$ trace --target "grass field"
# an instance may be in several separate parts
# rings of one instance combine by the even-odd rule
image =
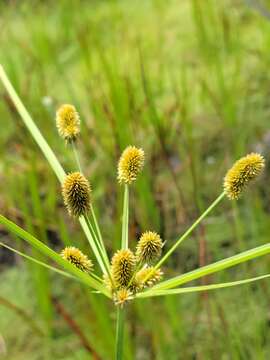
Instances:
[[[63,103],[72,103],[78,108],[82,121],[82,134],[79,144],[83,167],[93,186],[93,197],[110,254],[119,247],[121,232],[122,193],[116,179],[117,161],[123,149],[130,144],[145,148],[146,164],[143,177],[138,178],[131,195],[130,234],[132,247],[142,230],[153,229],[159,232],[168,247],[215,198],[221,191],[224,174],[235,160],[251,151],[258,151],[266,157],[266,168],[263,175],[238,202],[224,201],[178,250],[164,269],[165,277],[178,274],[268,242],[270,227],[269,153],[270,147],[270,107],[269,96],[270,74],[270,8],[265,1],[208,0],[73,1],[0,1],[0,60],[22,100],[67,171],[74,169],[72,152],[59,139],[55,125],[55,110]],[[125,359],[170,359],[268,359],[270,355],[270,297],[269,280],[254,284],[195,295],[186,294],[145,301],[137,300],[128,310],[129,323],[125,344]],[[11,360],[64,359],[97,359],[114,359],[114,313],[112,305],[72,283],[0,249],[0,358]],[[73,243],[88,252],[87,243],[77,223],[70,220],[63,206],[60,187],[55,176],[22,123],[4,88],[0,86],[0,192],[0,212],[57,250]],[[270,268],[269,255],[201,280],[202,284],[240,279],[267,273]],[[1,241],[34,255],[38,255],[0,228]]]

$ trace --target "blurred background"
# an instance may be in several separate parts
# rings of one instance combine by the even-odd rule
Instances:
[[[73,154],[59,138],[55,126],[55,110],[63,103],[73,103],[77,108],[83,121],[79,148],[85,172],[92,184],[95,205],[110,255],[119,245],[121,231],[122,191],[116,180],[116,165],[122,150],[129,144],[143,147],[146,153],[146,166],[132,190],[130,216],[130,242],[133,249],[142,230],[154,230],[160,233],[168,248],[173,242],[220,193],[225,172],[236,159],[252,151],[259,151],[266,157],[267,165],[263,176],[236,203],[225,200],[181,246],[164,269],[167,278],[268,242],[270,227],[269,153],[270,145],[270,1],[214,0],[143,0],[35,1],[0,1],[0,60],[25,105],[67,171],[74,169]],[[115,311],[112,305],[67,279],[61,278],[0,248],[0,358],[9,360],[66,359],[113,359]],[[255,284],[201,294],[189,294],[136,302],[128,310],[129,323],[125,340],[125,359],[171,359],[270,359],[270,289],[267,280]],[[89,253],[85,237],[77,223],[69,218],[64,208],[57,179],[20,119],[4,88],[0,84],[0,212],[58,251],[67,245],[74,245]],[[207,283],[240,279],[269,272],[269,257],[264,257],[212,276],[197,283]],[[0,240],[34,256],[38,255],[0,227]]]

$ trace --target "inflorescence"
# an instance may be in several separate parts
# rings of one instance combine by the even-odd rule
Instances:
[[[112,257],[111,262],[108,266],[108,273],[103,275],[103,282],[110,294],[116,305],[122,306],[139,292],[154,285],[161,280],[163,273],[154,263],[158,260],[161,255],[164,244],[159,234],[153,231],[146,231],[141,236],[137,244],[135,253],[128,249],[119,249]],[[251,153],[237,161],[227,173],[224,179],[224,192],[229,199],[238,199],[243,190],[250,181],[257,177],[265,166],[265,159],[259,154],[255,153]],[[86,215],[90,209],[91,194],[91,188],[87,179],[79,172],[73,172],[66,176],[62,185],[62,193],[66,207],[71,215],[75,217]],[[128,146],[121,155],[118,165],[118,173],[117,177],[120,184],[129,185],[136,180],[144,165],[144,151],[134,146]],[[80,131],[79,127],[80,123],[79,116],[74,106],[70,105],[63,105],[57,112],[57,126],[60,134],[66,141],[70,142],[75,141]],[[81,270],[87,272],[92,271],[93,267],[92,261],[78,249],[74,247],[67,247],[62,251],[61,256]]]
[[[131,184],[134,180],[135,181],[138,175],[141,171],[143,167],[144,163],[144,151],[141,149],[139,149],[134,146],[128,146],[124,151],[121,156],[118,165],[118,179],[119,183]]]
[[[235,163],[232,167],[227,173],[224,179],[224,190],[229,199],[238,199],[246,185],[260,174],[263,169],[265,165],[265,161],[263,157],[259,154],[255,153],[251,153],[235,162]]]
[[[58,110],[56,114],[56,123],[58,131],[60,136],[66,140],[67,142],[71,142],[76,140],[80,132],[80,120],[79,115],[74,106],[69,104],[63,104]]]
[[[91,188],[89,183],[87,179],[79,172],[73,172],[66,176],[62,186],[62,193],[64,200],[64,202],[69,212],[72,216],[77,217],[84,215],[89,211],[90,207],[90,199]]]
[[[66,247],[66,248],[62,250],[61,254],[62,258],[63,258],[71,263],[81,270],[85,272],[89,272],[93,270],[93,264],[91,260],[77,248],[72,246],[70,247]]]

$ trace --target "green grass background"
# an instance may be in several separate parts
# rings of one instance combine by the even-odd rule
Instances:
[[[238,202],[224,201],[192,236],[184,242],[164,269],[166,278],[269,241],[269,217],[270,83],[270,30],[269,5],[267,1],[207,0],[182,0],[86,1],[0,1],[0,60],[23,101],[67,171],[75,169],[72,153],[59,138],[55,126],[55,110],[63,103],[74,103],[82,118],[82,136],[78,144],[85,172],[92,184],[95,205],[110,254],[119,246],[121,236],[120,221],[123,191],[116,181],[116,165],[122,150],[130,143],[143,147],[146,153],[146,167],[131,192],[130,227],[131,247],[135,247],[139,234],[148,229],[160,232],[168,247],[221,191],[224,173],[238,157],[252,151],[259,151],[265,156],[267,163],[265,173]],[[125,354],[125,359],[267,359],[270,355],[269,281],[201,295],[187,294],[152,300],[139,300],[129,307]],[[80,339],[56,308],[52,298],[57,300],[81,330],[89,343],[103,360],[113,359],[115,313],[112,305],[72,283],[0,250],[0,358],[11,360],[28,359],[95,359],[82,345]],[[88,252],[87,242],[77,223],[70,220],[63,206],[58,182],[36,145],[22,123],[4,90],[0,86],[0,211],[57,250],[70,243]],[[204,279],[205,283],[244,278],[270,272],[269,256]],[[19,249],[23,246],[0,228],[1,238]]]

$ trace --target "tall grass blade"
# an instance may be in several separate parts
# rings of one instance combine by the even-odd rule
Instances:
[[[23,257],[28,260],[46,268],[59,274],[76,280],[79,281],[79,278],[75,277],[72,275],[55,267],[54,267],[43,262],[30,256],[15,249],[1,242],[0,241],[0,246],[1,246]]]
[[[191,287],[184,288],[171,289],[167,290],[163,290],[147,291],[148,292],[138,294],[137,297],[140,298],[159,296],[163,296],[180,294],[185,293],[197,292],[213,290],[222,288],[226,288],[241,285],[250,283],[270,277],[270,274],[260,276],[251,278],[237,281],[221,283]]]
[[[103,285],[102,285],[90,275],[88,275],[80,270],[64,259],[62,257],[40,241],[17,225],[6,218],[0,214],[0,223],[11,232],[27,242],[33,247],[39,251],[44,255],[50,258],[65,269],[78,278],[87,285],[101,292],[105,295],[109,297],[109,293],[108,292]]]
[[[153,287],[151,291],[158,290],[163,290],[173,288],[183,284],[202,277],[234,266],[241,263],[245,262],[270,253],[270,243],[266,244],[238,254],[228,258],[219,261],[209,265],[205,266],[184,274],[162,282]]]

